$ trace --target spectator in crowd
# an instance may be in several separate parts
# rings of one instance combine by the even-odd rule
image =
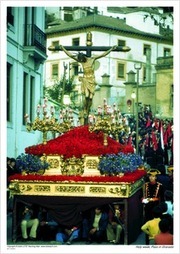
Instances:
[[[153,245],[154,243],[154,238],[158,233],[159,235],[160,230],[159,229],[159,222],[161,219],[162,211],[159,206],[157,206],[153,208],[153,219],[150,220],[145,223],[141,228],[141,229],[148,237],[148,242],[146,237],[146,244],[149,245],[147,244]]]
[[[108,222],[108,214],[102,210],[102,207],[96,207],[92,212],[89,219],[84,219],[83,222],[83,231],[86,232],[86,237],[87,235],[88,241],[85,243],[89,244],[96,240],[97,243],[101,243],[101,242],[106,239],[106,230]]]
[[[7,185],[9,185],[9,183],[8,178],[13,175],[18,173],[17,169],[16,168],[16,160],[13,158],[11,158],[10,161],[8,159],[7,168]]]
[[[173,192],[173,188],[174,176],[174,167],[173,166],[169,166],[167,169],[168,174],[169,178],[169,182],[168,189],[169,190]]]
[[[16,168],[16,160],[13,158],[8,158],[7,156],[7,208],[8,212],[12,212],[13,208],[13,196],[10,196],[9,185],[10,181],[9,183],[9,177],[13,175],[18,173],[17,169]]]
[[[169,231],[172,235],[173,233],[173,216],[168,213],[167,212],[167,204],[165,202],[161,202],[159,205],[160,208],[162,212],[161,219],[167,219],[169,222]]]
[[[120,205],[115,203],[114,203],[112,208],[110,205],[109,215],[108,213],[109,219],[109,221],[106,230],[107,236],[107,240],[115,244],[119,244],[120,242],[121,233],[123,228],[122,227],[121,216]]]
[[[168,219],[169,223],[169,231],[172,235],[173,233],[173,217],[174,213],[173,198],[173,193],[171,191],[167,190],[166,190],[164,194],[164,199],[165,201],[160,203],[159,206],[160,206],[162,210],[162,214],[161,219]]]
[[[168,219],[161,219],[159,223],[159,225],[160,233],[155,236],[154,239],[155,245],[173,245],[173,236],[169,231],[170,223]]]
[[[7,158],[7,171],[10,167],[11,158],[7,157],[6,160]]]
[[[30,206],[25,206],[22,216],[21,227],[22,239],[23,241],[32,240],[34,241],[37,240],[37,231],[39,223],[38,214],[36,207]],[[28,235],[27,229],[30,228],[30,229],[29,238]]]
[[[157,168],[160,172],[162,174],[158,174],[157,177],[157,181],[161,183],[163,185],[164,191],[168,190],[170,187],[169,180],[170,182],[169,176],[170,175],[166,174],[166,168],[164,164],[159,164],[158,163]]]
[[[169,214],[173,217],[174,208],[173,203],[173,193],[171,191],[167,190],[166,190],[164,194],[165,204],[167,205],[167,209],[165,213],[163,214]]]

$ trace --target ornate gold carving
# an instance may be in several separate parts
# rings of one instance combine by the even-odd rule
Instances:
[[[51,190],[51,189],[50,185],[46,186],[48,185],[35,185],[34,187],[34,191],[37,192],[50,192]]]
[[[128,189],[126,184],[122,184],[124,185],[120,185],[120,187],[118,187],[110,188],[109,191],[110,193],[115,194],[119,196],[123,196],[124,197],[128,195],[127,189],[128,191]]]
[[[55,191],[65,193],[85,193],[85,187],[83,186],[56,186],[55,189]]]
[[[20,190],[19,183],[17,182],[12,182],[14,183],[10,183],[8,189],[9,187],[10,192],[14,194],[15,193],[20,193],[21,191]]]
[[[54,168],[59,168],[59,163],[58,159],[52,159],[54,158],[48,160],[48,161],[51,167]]]
[[[27,184],[12,183],[10,183],[9,188],[12,194],[17,194],[30,191],[32,189],[31,185]]]
[[[98,156],[86,156],[85,159],[85,167],[88,169],[97,169],[98,168],[99,158]]]
[[[63,156],[56,155],[58,156],[54,155],[56,156],[47,156],[46,160],[48,164],[49,163],[50,164],[50,168],[56,168],[60,169],[62,163],[63,157]]]
[[[90,192],[95,193],[104,193],[105,195],[106,191],[106,187],[90,187],[89,190]]]
[[[62,170],[62,175],[82,175],[84,172],[84,158],[77,158],[74,156],[72,157],[67,159],[62,162],[62,167],[61,172]]]
[[[20,192],[24,192],[29,191],[33,188],[29,185],[24,184],[23,186],[21,183],[19,187],[20,191]]]
[[[135,183],[130,185],[129,188],[129,195],[130,195],[134,194],[137,190],[138,189],[143,185],[145,181],[143,180],[145,179],[141,179],[135,182]]]

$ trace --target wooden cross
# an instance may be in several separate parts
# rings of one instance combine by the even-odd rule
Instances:
[[[86,51],[86,55],[87,57],[91,57],[92,52],[95,51],[106,51],[110,49],[112,47],[104,46],[92,46],[92,36],[91,32],[88,32],[87,35],[86,42],[86,46],[65,46],[64,48],[69,51]],[[123,52],[127,52],[131,50],[128,46],[119,46],[114,50],[111,51],[115,51],[119,52],[119,51]],[[48,49],[51,51],[60,51],[62,50],[60,46],[50,46]]]
[[[130,51],[130,48],[126,46],[115,46],[111,47],[103,46],[92,46],[92,33],[88,31],[86,41],[86,46],[67,46],[65,47],[60,45],[58,46],[50,46],[48,49],[51,51],[58,51],[63,50],[66,54],[67,55],[76,61],[81,63],[84,72],[84,76],[80,77],[82,82],[83,92],[85,96],[84,104],[83,109],[84,107],[84,123],[87,124],[88,122],[88,117],[92,103],[92,98],[94,94],[95,85],[96,85],[94,74],[93,65],[96,59],[103,57],[110,53],[112,51],[119,51],[126,52]],[[104,51],[104,53],[96,57],[91,57],[91,55],[93,51]],[[79,51],[79,55],[76,57],[71,53],[68,51]],[[81,54],[80,51],[86,51],[86,56],[85,53]]]

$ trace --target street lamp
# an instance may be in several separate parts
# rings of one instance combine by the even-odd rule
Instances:
[[[136,97],[136,93],[133,91],[132,95],[131,93],[131,97],[133,100],[133,119],[134,117],[134,101]]]
[[[137,72],[137,76],[136,89],[136,154],[140,153],[139,152],[139,123],[138,110],[139,112],[138,108],[139,104],[138,106],[139,102],[139,92],[138,94],[139,90],[139,72],[142,67],[142,63],[138,63],[134,64],[134,67]]]

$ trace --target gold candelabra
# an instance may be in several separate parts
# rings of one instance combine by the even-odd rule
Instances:
[[[108,145],[108,141],[107,139],[108,135],[111,135],[115,137],[116,141],[119,141],[118,136],[121,131],[126,131],[126,126],[124,122],[123,124],[122,116],[119,110],[117,109],[115,103],[112,108],[112,106],[107,105],[107,102],[105,98],[103,107],[99,106],[98,105],[97,116],[89,115],[89,128],[90,132],[97,132],[102,131],[104,134],[103,138],[103,142],[104,146],[107,146]]]
[[[60,115],[59,116],[60,120],[58,121],[55,117],[55,111],[54,106],[50,106],[50,115],[49,117],[48,110],[47,100],[46,98],[44,99],[44,103],[42,106],[38,105],[36,110],[37,116],[34,121],[35,122],[30,122],[28,113],[25,115],[26,123],[26,128],[29,132],[33,130],[34,131],[38,130],[42,132],[43,134],[43,144],[47,144],[47,134],[50,130],[51,131],[55,133],[64,133],[68,131],[73,128],[73,124],[74,120],[73,119],[72,110],[67,109],[63,110],[60,111]],[[41,111],[42,108],[42,113]]]

